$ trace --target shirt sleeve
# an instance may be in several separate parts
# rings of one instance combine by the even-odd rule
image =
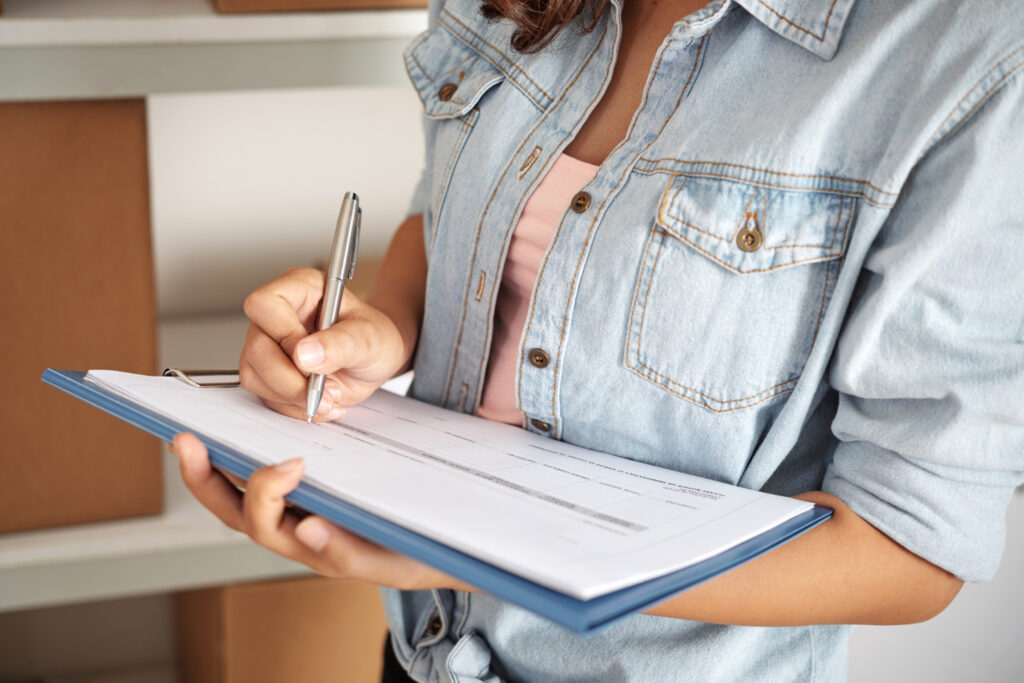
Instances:
[[[1024,180],[1024,72],[1019,72],[973,110],[919,162],[867,258],[830,371],[830,382],[840,395],[832,430],[840,442],[821,488],[841,499],[863,518],[910,551],[967,581],[990,580],[998,566],[1005,539],[1005,511],[1015,488],[1024,478]]]

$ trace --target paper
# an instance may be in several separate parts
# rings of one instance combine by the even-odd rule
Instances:
[[[299,456],[306,460],[305,482],[371,512],[445,544],[565,594],[585,600],[689,566],[763,532],[811,508],[810,503],[735,487],[580,448],[506,425],[442,409],[381,391],[359,406],[349,408],[342,422],[310,424],[274,413],[244,389],[194,389],[173,378],[143,376],[110,371],[90,371],[89,380],[146,405],[207,436],[269,465]]]

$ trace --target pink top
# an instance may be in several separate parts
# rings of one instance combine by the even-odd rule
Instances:
[[[594,177],[599,167],[561,154],[528,199],[512,235],[497,298],[491,349],[482,397],[477,414],[488,419],[516,425],[523,425],[523,415],[517,408],[515,378],[517,362],[521,354],[520,343],[533,289],[541,262],[556,229],[573,196]]]

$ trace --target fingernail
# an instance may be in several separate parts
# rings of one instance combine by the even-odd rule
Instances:
[[[344,417],[346,412],[344,408],[340,406],[335,406],[326,417],[327,420],[332,421],[338,420]]]
[[[323,346],[318,341],[312,340],[304,340],[297,345],[297,354],[300,362],[307,367],[315,367],[320,365],[324,360],[325,355]]]
[[[326,417],[332,409],[332,405],[330,401],[321,399],[317,409],[317,415],[324,417]]]
[[[275,469],[280,472],[285,473],[293,472],[302,465],[303,461],[302,458],[295,458],[283,462],[276,465]]]
[[[295,528],[295,534],[301,542],[315,552],[321,552],[326,545],[329,539],[329,531],[323,524],[317,521],[309,520],[301,523]]]

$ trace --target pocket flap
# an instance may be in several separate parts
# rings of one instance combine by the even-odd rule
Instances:
[[[485,92],[502,81],[505,76],[487,60],[457,39],[442,26],[438,26],[420,35],[406,50],[404,54],[407,72],[423,103],[426,115],[431,118],[451,118],[465,115],[472,110]]]
[[[730,270],[742,273],[762,272],[784,267],[838,258],[842,255],[856,200],[843,194],[817,190],[783,190],[758,184],[677,174],[670,182],[662,198],[658,214],[658,225],[669,234],[687,243],[702,254]]]

